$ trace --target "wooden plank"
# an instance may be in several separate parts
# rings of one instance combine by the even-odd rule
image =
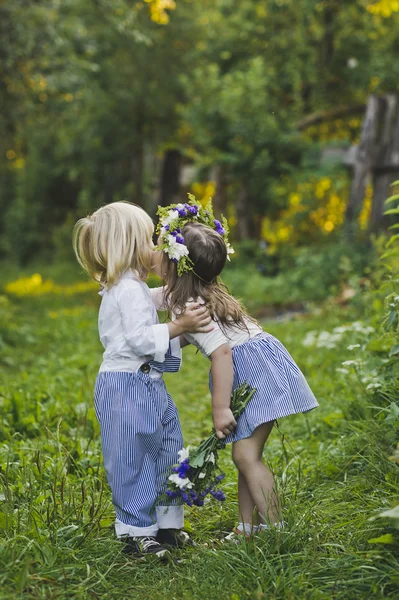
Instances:
[[[365,117],[363,124],[360,141],[355,157],[353,169],[353,177],[346,213],[346,217],[347,223],[351,226],[355,221],[361,209],[365,195],[366,186],[375,160],[376,143],[378,131],[379,116],[383,107],[381,99],[374,95],[370,95],[367,105]]]
[[[381,122],[378,134],[378,138],[376,149],[375,165],[373,171],[373,196],[369,227],[370,231],[378,231],[388,224],[389,220],[383,214],[385,207],[385,201],[389,194],[389,190],[391,183],[399,176],[399,108],[398,97],[392,93],[382,99]]]

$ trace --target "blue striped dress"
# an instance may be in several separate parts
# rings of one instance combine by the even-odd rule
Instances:
[[[238,420],[236,430],[226,438],[226,443],[238,441],[249,437],[259,425],[294,414],[307,412],[317,407],[318,403],[303,374],[283,344],[270,334],[263,331],[257,323],[247,320],[247,330],[233,325],[224,329],[214,320],[214,331],[206,334],[184,334],[187,339],[209,358],[216,349],[223,345],[229,345],[232,351],[234,374],[233,389],[245,382],[257,390]],[[210,373],[210,388],[212,393],[212,378]]]
[[[243,413],[238,420],[236,430],[226,438],[226,443],[233,442],[249,437],[256,428],[261,424],[294,414],[307,412],[318,407],[318,403],[303,374],[283,344],[270,334],[264,332],[233,348],[234,380],[233,389],[245,382],[251,385],[256,391]]]

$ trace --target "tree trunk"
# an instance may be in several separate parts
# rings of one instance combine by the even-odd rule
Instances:
[[[161,173],[160,192],[159,202],[161,206],[166,206],[179,200],[180,188],[180,178],[182,157],[180,151],[175,149],[167,150],[164,155]]]
[[[240,191],[236,201],[236,211],[237,223],[236,230],[238,242],[252,237],[250,233],[249,206],[249,197],[248,190],[245,184],[243,184]]]
[[[141,207],[143,204],[143,190],[144,168],[144,145],[140,130],[138,132],[140,135],[136,141],[134,150],[133,167],[134,198],[134,202]]]
[[[225,215],[227,207],[227,184],[226,180],[225,167],[222,165],[216,165],[214,175],[216,182],[216,191],[213,199],[213,203],[214,211],[218,217],[222,214]]]

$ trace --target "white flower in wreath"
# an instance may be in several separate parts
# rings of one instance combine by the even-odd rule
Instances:
[[[181,489],[184,488],[190,489],[193,487],[193,483],[191,482],[189,478],[186,478],[182,479],[176,472],[168,477],[168,480],[175,484],[175,485]]]
[[[177,243],[173,235],[168,235],[166,239],[164,240],[167,246],[164,250],[168,255],[170,259],[175,259],[178,261],[184,256],[188,256],[189,252],[188,248],[183,244]]]
[[[235,252],[234,248],[229,244],[231,243],[226,243],[227,251],[227,258],[230,262],[230,254],[234,254]]]
[[[172,210],[171,209],[168,213],[168,215],[162,219],[162,225],[164,229],[165,225],[169,225],[173,220],[177,218],[177,214],[176,211]]]

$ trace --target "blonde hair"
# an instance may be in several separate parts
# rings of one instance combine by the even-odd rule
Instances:
[[[130,268],[138,272],[141,279],[145,279],[151,269],[152,247],[152,237],[154,229],[154,225],[148,214],[138,206],[127,202],[115,202],[102,207],[88,217],[80,219],[74,226],[73,235],[73,246],[78,262],[93,280],[108,288],[112,287],[126,271]]]

